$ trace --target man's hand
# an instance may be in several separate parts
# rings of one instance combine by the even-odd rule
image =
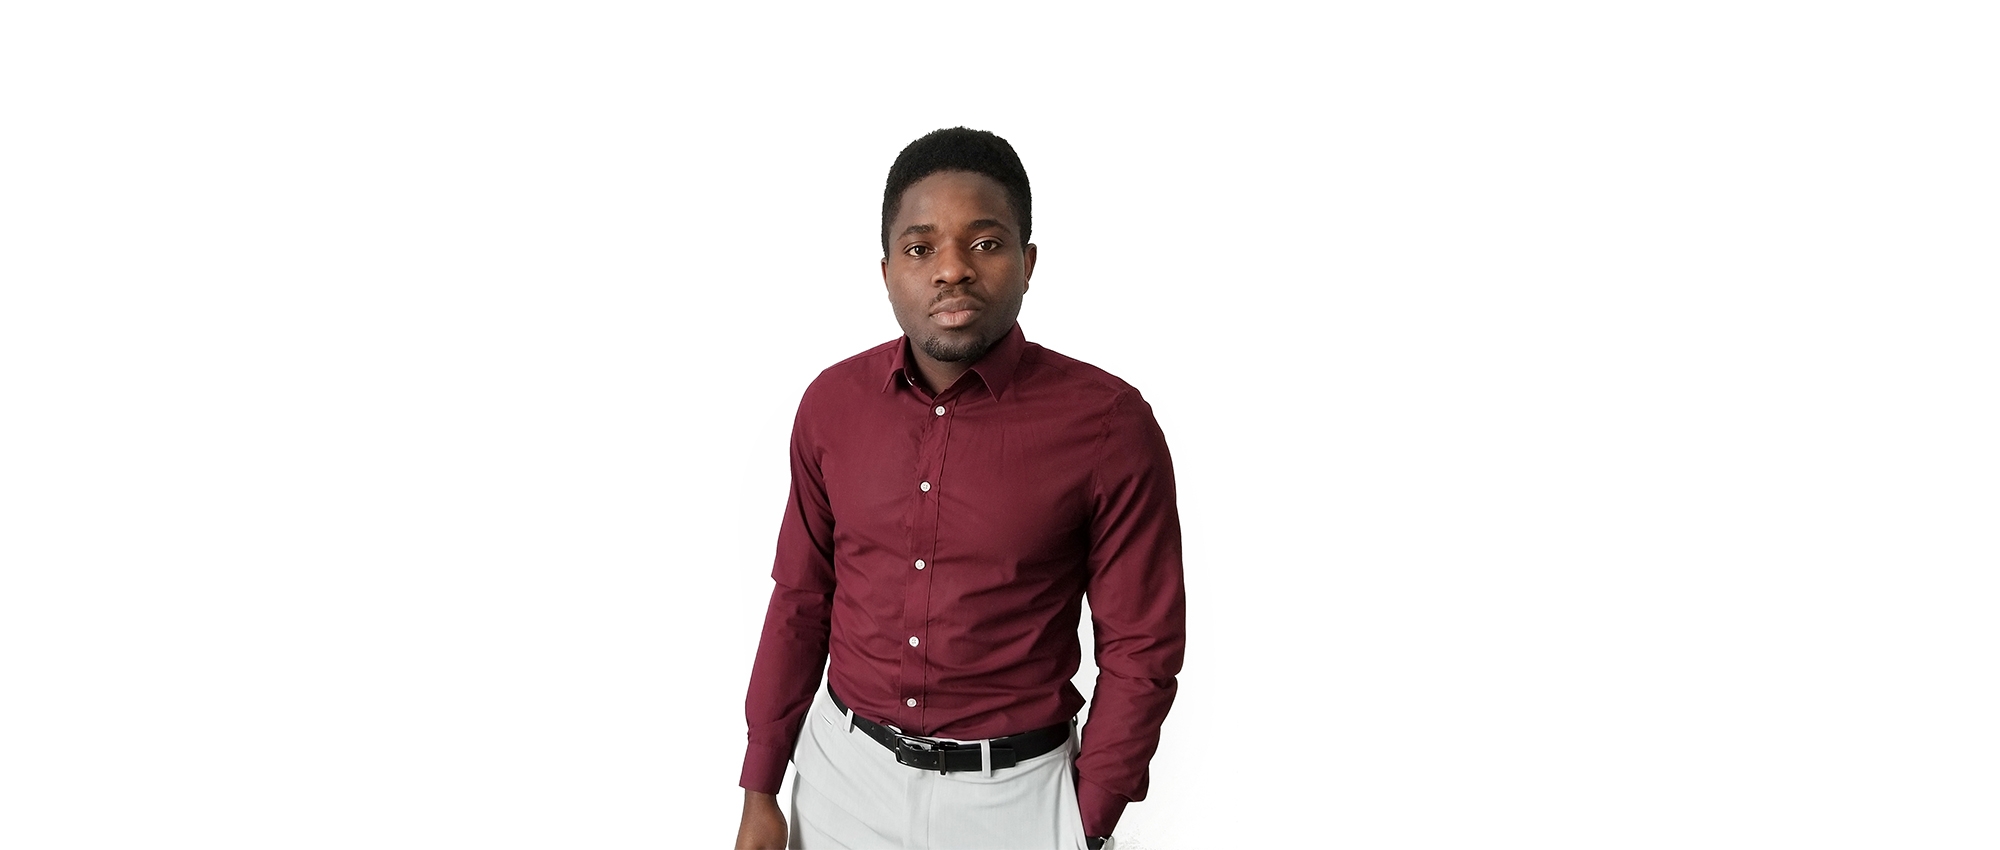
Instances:
[[[736,850],[785,850],[787,842],[787,824],[774,795],[755,792],[746,789],[741,823],[735,846]]]

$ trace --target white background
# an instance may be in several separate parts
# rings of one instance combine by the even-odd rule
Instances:
[[[1040,264],[1022,318],[1030,338],[1119,374],[1148,394],[1177,454],[1191,603],[1188,661],[1146,802],[1131,807],[1120,834],[1146,850],[1265,846],[1389,848],[1994,847],[2000,789],[1996,268],[1996,29],[1974,3],[1373,4],[1308,13],[1239,2],[1198,10],[913,4],[685,12],[654,4],[10,3],[0,19],[0,842],[9,848],[614,848],[727,846],[738,819],[743,694],[766,595],[792,406],[818,369],[896,334],[877,271],[880,182],[900,146],[940,125],[990,128],[1014,142],[1034,179]]]

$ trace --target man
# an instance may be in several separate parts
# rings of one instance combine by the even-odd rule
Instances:
[[[1163,436],[1140,393],[1101,370],[1027,342],[1015,321],[1036,262],[1028,179],[1011,145],[991,133],[957,128],[927,134],[904,149],[889,172],[883,203],[883,279],[903,337],[836,364],[811,383],[800,404],[791,439],[792,484],[772,575],[775,583],[746,699],[749,741],[740,782],[746,793],[737,848],[785,847],[788,826],[776,800],[788,757],[797,764],[789,846],[808,848],[1082,848],[1103,846],[1128,802],[1143,799],[1161,725],[1174,697],[1185,641],[1181,545],[1171,464]],[[1083,595],[1089,595],[1099,670],[1090,717],[1079,744],[1072,721],[1085,700],[1069,682],[1081,663],[1077,632]]]

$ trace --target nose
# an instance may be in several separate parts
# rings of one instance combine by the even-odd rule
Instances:
[[[936,262],[934,268],[934,285],[947,286],[969,283],[973,281],[975,273],[967,248],[948,244],[937,248]]]

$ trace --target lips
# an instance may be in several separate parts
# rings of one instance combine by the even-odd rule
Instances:
[[[956,298],[938,303],[931,308],[930,317],[936,324],[946,328],[958,328],[969,324],[976,316],[980,308],[978,303],[970,299]]]

